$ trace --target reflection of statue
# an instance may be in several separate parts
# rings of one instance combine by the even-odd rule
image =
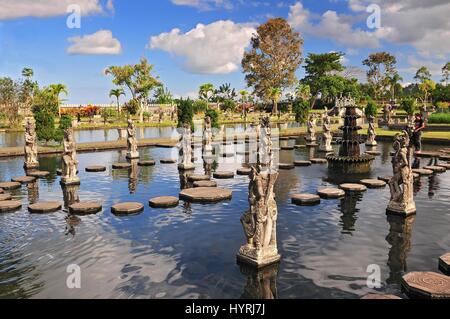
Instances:
[[[243,294],[242,293],[241,299],[277,299],[277,280],[279,265],[279,263],[276,263],[258,270],[241,263],[240,268],[241,273],[247,276],[247,279]]]
[[[129,179],[128,186],[130,194],[134,194],[136,192],[138,179],[138,160],[136,159],[132,160],[131,161],[131,167],[128,171],[128,175]]]
[[[37,159],[38,150],[37,149],[37,140],[35,128],[35,122],[33,118],[29,117],[26,119],[25,134],[25,144],[24,149],[25,157],[25,161],[24,165],[25,169],[34,169],[39,167],[39,163]]]
[[[127,143],[128,151],[126,156],[128,159],[132,159],[139,158],[138,145],[136,135],[136,131],[135,126],[132,120],[130,119],[128,120],[127,137]]]
[[[359,210],[357,207],[358,202],[362,201],[362,194],[346,194],[344,198],[341,199],[340,205],[340,209],[342,213],[341,219],[342,227],[342,234],[352,234],[355,230],[355,225],[358,218],[358,214]]]
[[[330,118],[328,114],[328,110],[326,108],[325,111],[323,118],[322,117],[323,123],[323,133],[320,148],[319,146],[319,151],[325,152],[329,152],[333,151],[333,149],[331,145],[332,141],[331,124]]]
[[[388,256],[388,266],[390,270],[390,277],[386,280],[388,284],[399,284],[403,275],[407,270],[407,255],[411,248],[411,240],[413,225],[415,220],[415,216],[411,216],[407,218],[403,218],[399,216],[391,216],[393,215],[387,217],[390,225],[389,233],[385,240],[391,245]]]
[[[281,257],[278,253],[277,247],[276,230],[276,226],[278,213],[273,188],[278,177],[278,173],[270,168],[272,152],[271,147],[271,140],[270,129],[270,124],[268,118],[262,119],[262,125],[267,135],[266,137],[268,144],[261,143],[263,147],[258,147],[258,157],[256,166],[251,167],[248,199],[250,208],[241,218],[241,222],[243,226],[245,235],[247,239],[247,244],[241,247],[238,254],[238,260],[255,266],[260,267],[278,262]],[[269,170],[261,172],[261,152],[269,157]]]
[[[205,118],[205,124],[203,134],[203,155],[206,156],[211,156],[212,154],[213,148],[212,144],[213,140],[213,136],[211,124],[211,119],[208,115]]]
[[[375,117],[371,115],[368,118],[369,125],[367,134],[367,138],[366,145],[369,146],[375,146],[377,145],[376,138],[375,123],[374,125],[375,119]]]
[[[64,154],[62,160],[62,172],[61,183],[65,185],[75,185],[80,184],[80,180],[77,174],[78,168],[78,162],[76,156],[76,146],[74,138],[73,129],[69,128],[64,131],[64,143],[63,141],[64,149]]]
[[[38,182],[34,182],[26,185],[28,193],[28,200],[30,204],[33,204],[37,202],[39,198],[39,184]]]
[[[189,123],[185,123],[183,127],[183,130],[182,135],[180,141],[180,150],[181,160],[178,166],[179,170],[188,170],[195,169],[195,165],[192,162],[192,138],[191,127]]]
[[[78,186],[80,185],[70,185],[68,186],[63,186],[62,188],[64,204],[65,208],[67,208],[71,205],[80,201],[79,198],[78,192],[80,187]]]
[[[308,135],[306,136],[306,140],[310,142],[315,142],[316,140],[316,120],[313,114],[309,117],[309,119],[307,125],[307,129]]]
[[[411,150],[409,146],[410,140],[407,132],[403,130],[403,133],[395,135],[394,147],[395,153],[392,159],[393,171],[394,175],[389,183],[391,194],[391,199],[388,208],[388,212],[405,216],[416,212],[416,208],[414,200],[413,189],[413,185],[414,181],[412,169],[412,162]]]

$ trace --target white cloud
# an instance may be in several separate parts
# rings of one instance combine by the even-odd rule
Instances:
[[[47,0],[43,1],[29,0],[0,0],[0,20],[5,20],[29,17],[45,18],[48,17],[66,15],[68,6],[72,4],[76,4],[80,6],[82,15],[99,14],[105,12],[100,0]],[[109,1],[107,5],[108,10],[112,10],[112,1]]]
[[[188,6],[197,8],[201,10],[210,10],[214,8],[220,8],[231,9],[233,6],[229,0],[171,0],[172,3],[176,5],[184,6]]]
[[[221,20],[207,25],[199,24],[193,29],[183,34],[180,29],[174,29],[166,33],[151,37],[149,43],[148,47],[152,49],[161,49],[183,59],[185,69],[193,73],[206,74],[227,74],[238,70],[246,47],[248,46],[251,38],[255,31],[253,25],[247,24],[237,24],[232,21],[225,21]]]
[[[120,41],[113,37],[111,30],[100,30],[95,33],[88,35],[72,37],[67,40],[72,43],[67,52],[70,54],[93,55],[114,55],[122,53],[122,47]]]
[[[441,64],[433,61],[420,59],[413,55],[409,55],[407,58],[407,61],[409,65],[407,68],[403,68],[399,69],[399,71],[411,74],[416,74],[417,70],[423,66],[427,67],[432,75],[435,76],[439,76],[444,63]]]

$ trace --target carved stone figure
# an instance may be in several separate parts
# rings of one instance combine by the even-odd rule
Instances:
[[[331,147],[332,139],[331,126],[331,122],[330,118],[328,114],[328,110],[326,109],[322,119],[323,123],[323,132],[322,137],[321,144],[319,148],[319,151],[324,152],[332,152],[333,150],[332,145]]]
[[[257,154],[257,164],[251,167],[248,199],[250,207],[248,211],[243,214],[241,221],[247,241],[246,245],[241,247],[237,256],[238,260],[260,268],[278,262],[281,257],[278,253],[277,246],[276,231],[278,211],[273,189],[279,173],[272,169],[273,160],[271,146],[271,134],[269,119],[264,117],[261,125],[264,135],[258,145]],[[262,171],[262,163],[261,159],[264,159],[266,170]]]
[[[392,124],[392,116],[393,110],[392,105],[386,104],[383,109],[383,117],[384,123],[385,125],[389,125]]]
[[[63,144],[64,148],[64,154],[62,160],[62,171],[61,184],[66,185],[76,185],[80,184],[80,180],[77,174],[78,168],[78,163],[76,153],[76,144],[74,139],[73,128],[69,128],[64,131],[64,140]]]
[[[134,159],[139,158],[138,145],[136,135],[136,129],[134,124],[132,120],[130,119],[128,120],[127,137],[127,145],[128,149],[127,156],[125,156],[129,159]]]
[[[195,169],[195,165],[192,162],[192,138],[191,127],[189,123],[185,123],[183,127],[182,135],[180,139],[180,153],[181,159],[179,164],[178,167],[180,170],[190,170]]]
[[[37,157],[38,152],[37,147],[37,140],[35,126],[35,122],[33,118],[29,117],[26,119],[25,134],[25,147],[24,145],[25,159],[24,167],[26,170],[30,169],[34,169],[39,167],[39,163]]]
[[[393,171],[393,176],[389,183],[391,194],[391,199],[388,208],[388,213],[398,214],[403,216],[407,216],[416,213],[416,207],[413,196],[413,187],[414,179],[412,169],[412,150],[410,147],[410,140],[407,132],[403,131],[402,133],[395,136],[394,145],[394,149],[395,153],[392,159]]]
[[[209,116],[205,116],[205,121],[203,133],[203,144],[202,142],[203,148],[203,155],[206,156],[211,156],[213,151],[213,147],[212,144],[213,140],[213,136],[211,123],[211,119]]]
[[[367,134],[367,138],[366,145],[369,146],[376,146],[377,144],[376,140],[375,121],[375,117],[371,115],[368,118],[369,125]]]
[[[307,129],[308,135],[307,133],[306,140],[309,142],[315,142],[316,140],[316,120],[313,114],[309,118],[307,125]]]

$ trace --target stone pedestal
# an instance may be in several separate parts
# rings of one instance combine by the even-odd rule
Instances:
[[[76,185],[80,185],[80,179],[77,175],[76,177],[62,177],[60,183],[60,184],[65,186]]]
[[[127,152],[126,158],[129,159],[138,159],[140,157],[139,152],[135,151],[136,152]]]
[[[250,246],[246,245],[241,247],[237,255],[237,259],[238,263],[244,263],[248,265],[252,266],[258,269],[260,269],[276,263],[280,262],[281,256],[278,252],[277,248],[275,246],[271,247],[264,248],[258,251],[254,248]]]
[[[178,165],[178,169],[181,170],[193,170],[195,169],[195,165],[191,163],[181,163]]]

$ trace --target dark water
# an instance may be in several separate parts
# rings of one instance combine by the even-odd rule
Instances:
[[[51,177],[39,181],[36,187],[24,187],[11,193],[23,202],[23,209],[14,213],[0,214],[0,298],[219,298],[266,297],[268,282],[277,298],[357,298],[373,290],[366,287],[367,267],[374,264],[381,268],[382,288],[377,291],[400,294],[399,280],[406,271],[436,271],[438,257],[450,250],[450,186],[449,173],[423,178],[416,184],[418,215],[406,223],[386,218],[385,211],[389,196],[389,189],[371,190],[358,197],[325,201],[315,207],[299,207],[290,204],[290,194],[302,192],[315,193],[318,187],[332,185],[340,180],[350,181],[360,177],[329,174],[326,166],[319,165],[281,172],[275,190],[279,209],[278,232],[278,245],[283,258],[279,266],[265,271],[263,281],[260,275],[238,266],[235,261],[236,253],[245,240],[239,219],[248,206],[247,197],[248,177],[239,176],[232,180],[218,180],[219,186],[231,188],[234,192],[231,201],[211,205],[187,204],[181,202],[177,208],[164,210],[152,209],[147,204],[150,198],[163,195],[179,195],[180,178],[176,165],[165,165],[121,171],[110,171],[111,163],[124,160],[124,152],[79,154],[81,186],[74,190],[81,200],[102,200],[104,210],[96,215],[69,218],[66,210],[46,215],[31,215],[26,209],[30,200],[63,200],[63,193],[55,172],[59,164],[59,157],[40,158],[41,168],[52,172]],[[138,201],[146,204],[145,212],[137,216],[116,217],[110,213],[110,206],[120,201]],[[362,177],[391,176],[390,145],[382,144],[377,147],[384,153],[376,159],[372,173]],[[0,161],[0,180],[7,181],[13,176],[23,175],[21,158]],[[81,289],[67,289],[67,266],[75,263],[81,267]],[[141,149],[142,159],[172,157],[172,149]],[[281,151],[281,163],[309,157],[307,149],[293,152]],[[109,168],[105,173],[85,173],[85,166],[101,163]],[[220,163],[219,169],[235,169],[242,166],[227,158],[228,163]],[[197,163],[197,173],[203,173],[202,163]]]

